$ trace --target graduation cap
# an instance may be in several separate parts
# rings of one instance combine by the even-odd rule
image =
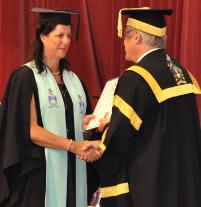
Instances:
[[[39,13],[39,23],[46,22],[53,22],[59,24],[67,25],[71,25],[71,15],[77,15],[78,19],[77,20],[76,40],[78,40],[79,36],[80,18],[80,16],[78,12],[74,11],[63,10],[57,9],[48,9],[35,7],[30,11],[37,13]]]
[[[143,7],[141,8],[127,8],[121,9],[119,12],[118,25],[118,36],[122,38],[122,26],[121,15],[129,15],[128,21],[127,22],[127,26],[130,26],[135,28],[141,31],[160,37],[163,37],[166,33],[166,22],[164,16],[165,15],[171,15],[173,10],[169,9],[152,9],[148,7]]]

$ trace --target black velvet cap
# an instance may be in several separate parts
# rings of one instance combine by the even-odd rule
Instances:
[[[48,9],[35,7],[30,11],[37,13],[39,13],[39,23],[46,22],[53,22],[59,24],[67,25],[71,25],[71,15],[77,15],[78,18],[77,23],[76,40],[78,39],[79,35],[80,17],[79,13],[75,11],[62,10],[58,9]]]
[[[148,7],[145,7],[141,8],[129,8],[121,9],[120,12],[120,16],[123,15],[128,15],[129,17],[127,23],[127,25],[156,36],[162,37],[163,36],[166,34],[166,22],[164,16],[165,15],[171,15],[173,11],[172,9],[152,9]]]

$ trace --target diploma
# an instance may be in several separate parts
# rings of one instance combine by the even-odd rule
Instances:
[[[104,117],[104,115],[107,111],[108,113],[108,114],[107,118],[110,119],[112,112],[112,108],[114,93],[118,80],[118,78],[114,78],[106,82],[105,86],[104,87],[100,97],[96,105],[94,110],[93,115],[95,115],[95,118],[91,120],[90,121],[86,129],[87,130],[88,130],[99,127],[99,120]]]

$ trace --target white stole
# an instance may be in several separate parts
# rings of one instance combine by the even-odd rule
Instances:
[[[33,70],[38,89],[40,106],[41,114],[42,119],[44,128],[51,132],[63,137],[67,137],[65,113],[65,109],[62,96],[60,92],[59,88],[53,76],[48,68],[40,74],[39,74],[34,62],[32,61],[24,65],[26,65]],[[48,148],[45,148],[46,166],[46,192],[45,207],[66,207],[67,189],[67,167],[68,165],[67,152],[60,150]],[[86,97],[81,83],[78,77],[71,71],[64,70],[62,76],[63,76],[63,80],[73,102],[74,116],[75,138],[76,141],[83,141],[82,126],[82,119],[86,112]],[[76,207],[82,207],[87,206],[87,193],[86,170],[86,166],[85,162],[81,161],[76,157]]]

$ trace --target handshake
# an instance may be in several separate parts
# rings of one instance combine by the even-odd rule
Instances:
[[[99,146],[100,142],[100,140],[96,140],[94,141],[89,141],[73,142],[72,146],[70,151],[74,153],[78,156],[79,159],[89,162],[93,162],[97,160],[101,157],[103,153],[100,148]],[[105,114],[103,118],[99,120],[100,122],[98,129],[101,133],[103,131],[105,124],[107,124],[109,121],[108,117],[107,119],[108,113],[105,113]],[[89,121],[96,117],[93,115],[86,115],[83,119],[83,123],[82,128],[85,129],[87,128]]]
[[[102,157],[102,152],[99,146],[100,140],[97,140],[93,141],[87,141],[73,142],[73,143],[70,150],[71,152],[76,154],[80,160],[83,160],[89,162],[93,162],[97,160]]]

